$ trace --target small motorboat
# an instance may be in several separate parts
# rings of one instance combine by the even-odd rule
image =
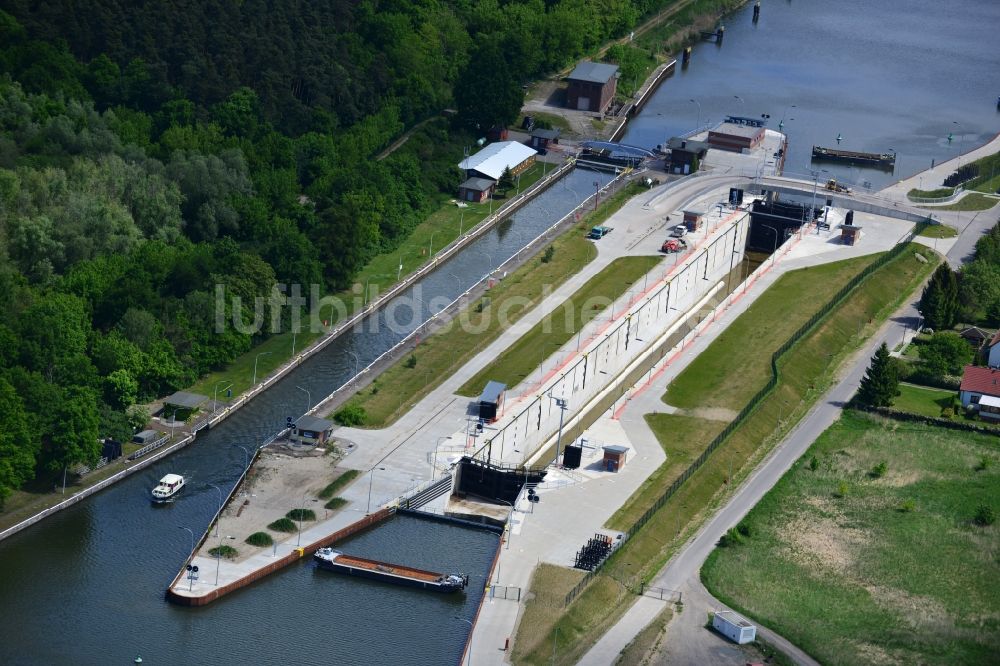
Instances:
[[[151,492],[151,498],[154,503],[163,503],[168,501],[176,495],[185,485],[185,480],[183,476],[175,474],[167,474],[160,480],[158,484]]]

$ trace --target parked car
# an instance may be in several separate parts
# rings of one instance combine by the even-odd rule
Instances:
[[[681,238],[685,236],[688,231],[685,225],[681,224],[673,227],[671,232],[671,236],[675,238]]]
[[[687,244],[683,239],[677,238],[669,238],[661,245],[661,252],[668,253],[674,253],[683,251],[687,249]]]
[[[588,238],[598,240],[609,234],[614,230],[610,227],[602,226],[594,226],[588,234]]]

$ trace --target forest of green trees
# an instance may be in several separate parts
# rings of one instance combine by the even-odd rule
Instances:
[[[580,57],[672,0],[457,0],[394,2],[330,0],[265,3],[258,0],[145,3],[9,0],[0,11],[0,303],[0,501],[32,479],[48,479],[74,463],[95,463],[101,437],[127,438],[147,416],[135,407],[179,388],[230,361],[260,340],[232,329],[216,332],[213,290],[218,283],[245,300],[270,293],[276,283],[322,284],[326,290],[344,289],[369,257],[397,246],[420,220],[454,192],[462,147],[493,123],[511,123],[520,109],[522,83]],[[459,111],[452,125],[431,124],[385,160],[371,159],[407,127],[448,107]]]

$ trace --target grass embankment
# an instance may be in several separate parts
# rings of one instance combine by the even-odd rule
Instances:
[[[954,187],[944,187],[931,190],[923,190],[915,188],[912,189],[907,192],[907,197],[911,199],[935,199],[948,197],[954,194]]]
[[[919,236],[930,238],[950,238],[958,236],[958,231],[954,228],[950,226],[942,224],[935,224],[933,225],[925,225],[918,233]]]
[[[627,200],[645,189],[633,183],[603,202],[592,212],[550,244],[554,251],[549,262],[543,262],[540,254],[499,282],[484,296],[469,303],[454,320],[420,342],[412,354],[417,361],[412,367],[409,354],[385,370],[371,386],[348,400],[344,407],[356,406],[365,409],[365,427],[378,428],[387,426],[408,410],[413,404],[453,374],[472,357],[537,304],[548,291],[558,286],[596,257],[597,251],[593,242],[586,239],[586,232],[593,226],[599,224],[620,208]]]
[[[466,234],[488,217],[491,204],[470,202],[462,209],[449,200],[417,226],[398,249],[374,256],[357,274],[352,288],[332,295],[340,304],[337,308],[348,318],[397,283],[426,265],[432,257],[462,234]],[[292,359],[293,333],[286,332],[271,336],[220,370],[201,378],[187,390],[213,397],[218,384],[221,398],[225,393],[227,385],[231,384],[232,395],[236,397],[253,386],[255,365],[258,383],[279,367]],[[302,330],[294,336],[295,354],[299,354],[323,334],[320,330],[312,330],[312,324],[322,325],[324,319],[331,327],[337,324],[339,314],[330,307],[317,314],[317,322],[310,322],[308,311],[302,312]],[[520,175],[520,189],[525,190],[556,166],[535,164]],[[497,209],[506,202],[506,198],[496,198],[492,208]],[[302,285],[302,296],[309,298],[309,285]],[[512,198],[516,191],[512,189],[508,194]]]
[[[922,425],[898,423],[848,411],[810,449],[745,518],[751,536],[730,547],[713,551],[701,573],[708,587],[719,599],[766,624],[825,664],[908,663],[991,664],[1000,648],[1000,579],[996,557],[1000,542],[998,526],[978,526],[973,519],[982,504],[1000,510],[1000,469],[996,438]],[[888,465],[885,475],[876,479],[869,472],[882,461]],[[809,464],[814,455],[819,463],[814,471]],[[841,484],[847,482],[848,493],[841,497]]]
[[[872,275],[780,360],[780,383],[737,431],[609,561],[594,582],[553,622],[526,613],[520,626],[533,626],[532,635],[544,634],[544,638],[524,647],[522,664],[547,664],[554,635],[564,664],[577,660],[626,609],[633,596],[609,604],[606,590],[650,579],[708,514],[709,509],[723,499],[730,473],[736,482],[749,473],[762,457],[831,384],[836,367],[916,289],[937,264],[936,256],[925,264],[914,257],[914,250],[931,255],[924,247],[914,245]],[[790,272],[769,289],[675,380],[667,396],[672,404],[692,405],[691,413],[650,415],[646,417],[669,458],[609,521],[609,528],[626,529],[658,499],[666,487],[697,457],[770,376],[769,358],[794,330],[826,305],[827,300],[875,256]],[[736,363],[740,372],[725,372]],[[809,291],[809,298],[798,295],[798,291]],[[698,411],[707,405],[712,411]]]
[[[569,340],[588,323],[600,315],[638,280],[664,259],[659,256],[634,256],[615,259],[508,348],[495,360],[475,375],[457,390],[457,394],[469,397],[478,396],[489,380],[500,381],[514,387],[540,366],[548,357]]]
[[[359,476],[361,472],[355,469],[347,469],[316,495],[320,499],[328,499],[332,498],[352,481]]]
[[[965,195],[952,204],[937,206],[922,206],[920,207],[929,210],[958,211],[981,211],[993,208],[1000,200],[977,192],[970,192]]]
[[[673,617],[674,609],[667,605],[654,618],[648,625],[639,632],[633,640],[626,645],[615,662],[613,666],[646,666],[658,649],[664,636],[667,625]]]

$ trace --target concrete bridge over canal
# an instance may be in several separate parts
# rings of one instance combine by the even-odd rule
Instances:
[[[782,176],[768,176],[750,180],[753,180],[747,190],[754,193],[766,191],[802,196],[803,195],[813,197],[824,202],[830,200],[833,206],[902,220],[915,223],[923,222],[932,219],[929,211],[911,205],[905,202],[878,194],[854,191],[848,193],[828,191],[816,181],[804,180]]]

